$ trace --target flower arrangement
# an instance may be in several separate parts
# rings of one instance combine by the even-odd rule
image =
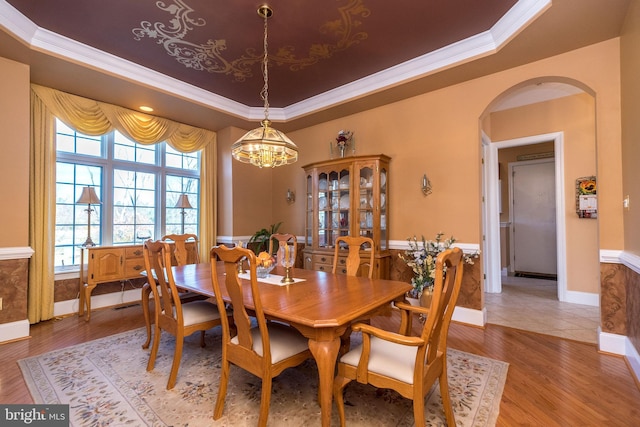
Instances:
[[[353,132],[349,131],[341,130],[336,138],[336,146],[340,153],[340,157],[344,157],[344,152],[349,146],[353,146]]]
[[[451,248],[456,239],[452,236],[447,239],[442,239],[444,233],[440,232],[436,236],[435,240],[426,241],[423,235],[421,248],[416,236],[407,239],[409,243],[409,249],[398,255],[413,271],[413,277],[411,281],[413,288],[412,296],[418,298],[425,289],[432,291],[435,279],[436,259],[439,253]],[[473,266],[474,262],[473,259],[478,257],[478,252],[471,255],[464,254],[464,262]]]

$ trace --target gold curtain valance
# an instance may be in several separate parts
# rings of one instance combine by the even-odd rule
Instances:
[[[195,152],[216,141],[216,133],[121,107],[81,97],[38,85],[32,84],[32,89],[35,94],[51,111],[55,116],[71,127],[84,134],[96,136],[105,134],[115,129],[127,137],[141,144],[153,144],[165,141],[175,149],[181,152]]]

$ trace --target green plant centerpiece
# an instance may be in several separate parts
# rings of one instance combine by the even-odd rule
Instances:
[[[435,240],[426,240],[423,235],[420,244],[416,236],[406,239],[409,243],[409,249],[398,255],[413,271],[413,275],[411,282],[413,287],[408,296],[414,298],[420,298],[423,292],[432,292],[435,280],[436,258],[442,252],[452,247],[456,240],[453,236],[447,239],[443,239],[444,232],[439,232],[436,236]],[[475,264],[473,259],[478,257],[478,252],[470,255],[464,254],[464,262],[471,265]]]
[[[278,223],[270,225],[268,229],[267,228],[263,228],[255,232],[250,238],[248,242],[247,247],[251,249],[254,253],[259,254],[260,252],[267,251],[269,247],[269,239],[271,235],[277,233],[282,223],[283,222],[278,222]]]

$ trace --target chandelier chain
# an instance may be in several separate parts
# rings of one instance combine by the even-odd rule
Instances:
[[[264,83],[261,93],[261,96],[264,102],[264,110],[265,120],[268,120],[269,116],[268,86],[268,36],[267,25],[268,16],[269,15],[265,14],[264,19],[264,41],[263,45],[264,53],[262,65],[262,68]]]
[[[274,13],[267,5],[263,5],[257,11],[260,16],[264,18],[264,36],[263,40],[264,56],[261,64],[264,82],[260,95],[264,102],[264,112],[265,118],[261,122],[260,127],[249,131],[231,146],[231,153],[234,159],[244,163],[248,163],[261,168],[266,167],[272,168],[296,162],[298,157],[298,150],[296,145],[283,133],[271,127],[268,117],[269,112],[268,89],[268,28],[267,19]]]

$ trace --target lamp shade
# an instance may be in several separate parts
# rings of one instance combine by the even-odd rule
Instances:
[[[190,209],[193,208],[190,203],[187,195],[185,194],[181,194],[183,195],[180,195],[177,202],[175,206],[177,208],[186,208]]]
[[[76,203],[79,204],[100,204],[101,202],[96,193],[94,187],[88,186],[84,187],[80,196]]]

